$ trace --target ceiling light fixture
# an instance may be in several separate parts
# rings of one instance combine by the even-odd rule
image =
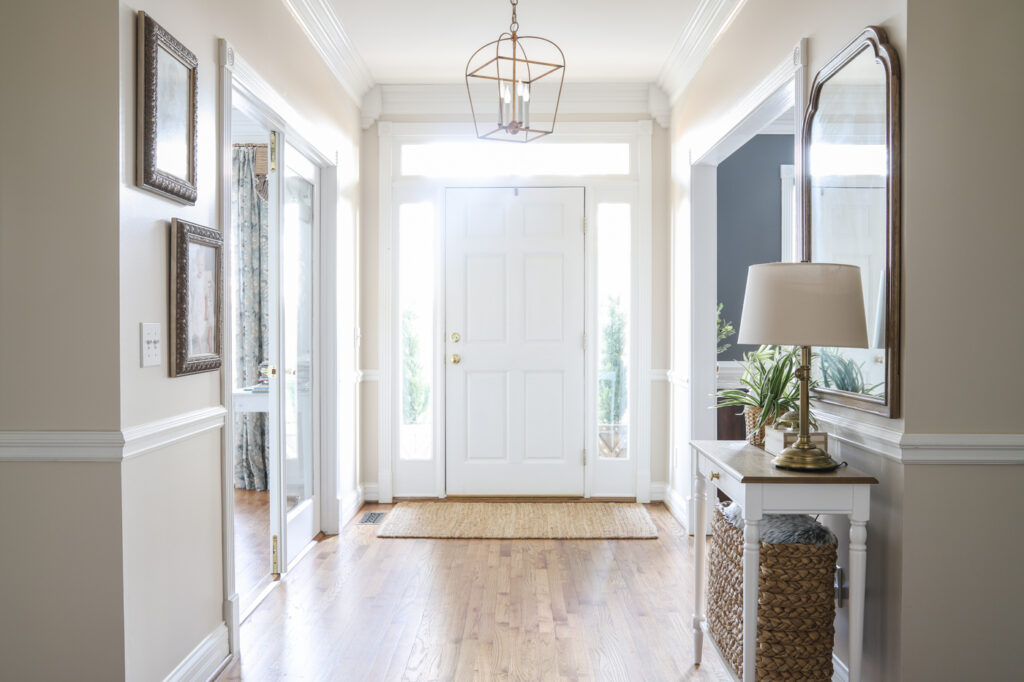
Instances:
[[[474,52],[467,63],[465,77],[477,138],[524,143],[535,140],[553,132],[564,81],[565,60],[563,51],[553,41],[537,36],[518,36],[517,10],[518,0],[510,0],[512,7],[512,20],[508,32],[503,32],[498,39],[486,44]],[[558,85],[550,127],[546,129],[536,125],[536,121],[531,122],[531,113],[536,97],[542,93],[533,86],[546,77],[550,77],[545,83],[554,81],[557,73]],[[474,86],[488,85],[486,81],[495,81],[497,97],[494,112],[497,126],[492,128],[491,119],[484,114],[478,117],[474,103]],[[490,99],[485,88],[476,87],[477,100]],[[488,50],[493,46],[493,58]],[[529,58],[527,47],[534,58]]]

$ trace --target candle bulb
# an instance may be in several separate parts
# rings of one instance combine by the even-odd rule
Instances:
[[[524,121],[523,115],[524,91],[524,87],[523,83],[518,83],[516,86],[516,120],[522,124]]]
[[[530,126],[530,102],[531,96],[529,83],[523,84],[522,109],[522,115],[523,127],[528,129]]]
[[[499,126],[505,126],[510,122],[511,118],[512,103],[510,90],[507,84],[502,84],[502,97],[499,114]]]

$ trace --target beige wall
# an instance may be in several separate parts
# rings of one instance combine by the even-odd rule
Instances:
[[[1020,615],[1024,610],[1024,592],[1019,585],[1024,556],[1024,531],[1020,522],[1020,492],[1024,487],[1024,465],[945,466],[912,465],[905,468],[903,607],[903,680],[1008,680],[1020,678]]]
[[[974,356],[1009,347],[1024,334],[1024,317],[1016,300],[1022,285],[1018,261],[1024,247],[1015,187],[1024,144],[1018,117],[1024,101],[1024,80],[1006,77],[1005,65],[1024,62],[1024,48],[1016,36],[1024,22],[1024,7],[1018,2],[961,3],[954,0],[906,0],[828,4],[792,1],[747,3],[673,111],[672,138],[678,152],[673,191],[678,246],[689,242],[689,177],[685,151],[705,140],[714,123],[777,64],[801,37],[808,37],[809,78],[868,23],[885,27],[903,63],[904,288],[903,419],[893,421],[845,410],[842,416],[911,434],[1022,433],[1016,390],[1023,371],[1001,361],[977,361]],[[908,465],[844,445],[841,458],[877,476],[868,535],[869,554],[865,674],[868,680],[1009,679],[1016,674],[1012,634],[1024,602],[1013,585],[1021,558],[1016,498],[1024,475],[1022,466]],[[846,619],[840,611],[836,652],[845,658]],[[840,558],[846,554],[846,524],[834,518],[828,521],[840,537]],[[677,272],[688,272],[688,249],[677,247]],[[687,287],[678,287],[677,318],[688,306]],[[685,359],[685,336],[679,335],[675,345],[677,363]],[[676,325],[677,334],[689,328],[685,318]]]
[[[65,0],[44,0],[28,3],[5,3],[0,24],[0,90],[3,94],[0,115],[0,277],[0,430],[113,430],[119,426],[117,319],[118,206],[112,194],[117,172],[117,27],[115,2],[84,3]]]
[[[220,447],[220,432],[210,431],[160,450],[124,461],[123,468],[123,502],[125,677],[130,680],[164,679],[223,619]]]
[[[116,680],[124,677],[124,644],[125,630],[122,581],[121,482],[119,463],[56,463],[4,462],[0,464],[0,497],[4,511],[0,516],[0,543],[3,559],[3,577],[0,594],[0,679],[25,681],[78,680]]]
[[[219,229],[217,38],[224,37],[300,113],[319,140],[335,139],[340,153],[339,190],[347,216],[339,216],[339,242],[353,243],[358,177],[359,113],[280,0],[145,0],[140,3],[45,0],[6,6],[0,28],[4,105],[0,112],[0,287],[0,431],[116,431],[221,403],[221,373],[171,379],[168,375],[168,221],[175,216]],[[223,620],[220,432],[208,433],[121,463],[0,463],[0,499],[20,512],[0,519],[0,537],[8,579],[0,594],[6,627],[0,640],[0,677],[10,679],[161,679]],[[135,188],[135,11],[144,9],[199,57],[198,202],[191,208]],[[160,367],[139,369],[139,322],[161,322],[164,353]]]
[[[675,272],[673,350],[674,370],[688,374],[690,345],[690,148],[707,149],[720,133],[719,122],[780,63],[784,61],[801,38],[807,38],[808,84],[818,69],[868,25],[882,25],[902,58],[906,53],[907,41],[905,0],[877,0],[854,3],[822,3],[811,0],[764,0],[747,3],[724,34],[719,38],[706,61],[673,108],[671,138],[674,160],[670,205],[674,210]],[[903,467],[874,454],[849,448],[841,455],[852,464],[872,472],[883,482],[874,492],[869,533],[868,599],[866,611],[865,679],[900,679],[901,598]],[[673,417],[677,448],[689,438],[690,389],[679,384]],[[836,652],[844,661],[848,659],[846,643],[847,611],[838,612]],[[838,518],[827,521],[841,539],[840,556],[845,557],[849,525]],[[687,496],[689,473],[681,467],[672,474],[681,495]],[[902,431],[902,423],[867,418],[848,410],[845,415],[866,422],[878,423]]]
[[[907,432],[919,433],[1024,433],[1019,386],[1024,380],[1024,367],[1008,358],[1024,336],[1020,291],[1024,290],[1020,261],[1024,248],[1024,228],[1019,199],[1024,140],[1020,113],[1024,107],[1024,79],[1014,75],[1012,65],[1024,64],[1024,46],[1019,35],[1024,23],[1024,2],[1006,0],[965,3],[954,0],[910,0],[907,5],[909,50],[905,94],[904,152],[905,366],[904,401]]]
[[[358,110],[331,73],[281,0],[206,2],[202,0],[149,0],[120,6],[120,133],[121,285],[120,328],[123,426],[135,425],[220,403],[220,373],[214,372],[170,379],[168,374],[169,350],[168,268],[169,224],[173,216],[218,229],[220,196],[218,130],[219,69],[216,40],[224,37],[324,138],[337,140],[339,150],[350,150],[359,143]],[[135,14],[137,10],[145,11],[196,54],[199,60],[199,112],[198,199],[195,206],[186,206],[137,188],[134,181],[135,128],[134,124]],[[165,361],[159,367],[139,368],[139,322],[161,322]]]
[[[219,229],[220,188],[218,160],[219,93],[218,38],[224,38],[303,118],[318,141],[333,140],[340,156],[339,180],[347,211],[358,211],[357,197],[350,196],[359,142],[358,108],[333,76],[283,3],[278,0],[208,2],[204,0],[149,0],[120,4],[120,186],[121,300],[120,311],[122,426],[133,426],[221,403],[221,372],[168,378],[169,346],[168,259],[170,217],[177,217]],[[129,630],[125,655],[129,679],[153,679],[167,675],[221,620],[224,596],[222,592],[220,436],[210,433],[126,462],[124,494],[125,532],[125,620]],[[199,60],[199,118],[198,199],[195,207],[184,206],[136,188],[134,181],[135,12],[144,10],[196,54]],[[138,348],[139,322],[160,321],[165,352],[162,366],[140,369]],[[338,225],[352,225],[352,216],[342,216]]]

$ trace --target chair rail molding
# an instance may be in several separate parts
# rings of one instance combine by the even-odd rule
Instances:
[[[119,462],[165,448],[175,443],[208,431],[222,429],[225,423],[226,409],[222,406],[213,406],[169,417],[118,431],[78,432],[62,431],[0,432],[0,461],[55,462]]]
[[[328,67],[348,94],[359,104],[365,94],[374,84],[374,79],[368,67],[344,29],[328,0],[283,0],[285,4],[308,36]]]

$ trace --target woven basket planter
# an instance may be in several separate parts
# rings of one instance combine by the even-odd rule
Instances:
[[[756,680],[792,680],[829,682],[833,675],[832,656],[835,617],[833,578],[836,562],[836,544],[786,544],[761,541],[760,546],[756,672]],[[721,510],[716,509],[712,519],[712,535],[708,556],[707,622],[709,631],[729,665],[742,680],[742,625],[743,533],[725,518]]]
[[[757,425],[762,413],[763,409],[758,407],[744,406],[743,413],[747,437],[747,441],[752,445],[758,447],[763,447],[765,436],[765,428],[771,425],[774,420],[765,424],[758,428]]]

